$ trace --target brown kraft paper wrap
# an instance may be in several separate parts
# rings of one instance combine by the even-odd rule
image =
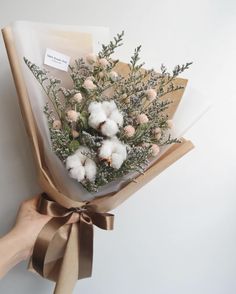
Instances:
[[[113,229],[113,222],[114,216],[108,212],[117,207],[143,186],[192,149],[194,145],[189,141],[183,139],[181,143],[172,145],[145,173],[136,177],[135,182],[130,182],[118,192],[114,194],[97,198],[88,202],[83,202],[75,201],[62,194],[55,185],[48,171],[47,164],[43,159],[43,147],[28,97],[24,79],[21,71],[14,43],[13,35],[10,27],[6,27],[2,31],[6,48],[18,95],[20,107],[27,132],[32,143],[32,148],[35,159],[40,186],[44,192],[41,196],[38,206],[38,212],[54,216],[45,226],[40,233],[36,241],[30,263],[29,268],[35,270],[43,277],[56,282],[54,294],[68,294],[72,293],[76,280],[92,276],[93,240],[93,224],[102,229],[109,230]],[[168,111],[169,117],[172,118],[177,108],[183,94],[184,90],[181,89],[168,95],[173,101]],[[78,222],[73,224],[66,224],[74,212],[78,214],[79,218]],[[116,70],[123,74],[127,73],[128,68],[126,64],[120,63]],[[179,84],[186,86],[188,80],[180,79],[176,79]]]

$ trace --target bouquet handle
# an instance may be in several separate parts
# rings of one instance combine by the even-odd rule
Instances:
[[[35,243],[31,260],[28,268],[37,272],[43,277],[56,282],[54,294],[72,293],[75,284],[78,279],[89,278],[92,274],[93,250],[93,225],[105,230],[113,230],[114,215],[107,213],[102,213],[94,212],[88,204],[80,208],[72,208],[68,209],[49,199],[47,195],[43,193],[40,198],[38,205],[38,212],[52,216],[52,218],[43,228],[39,234]],[[79,217],[77,223],[67,224],[73,214],[78,214]],[[58,258],[61,250],[63,255]],[[57,242],[59,238],[62,242]]]

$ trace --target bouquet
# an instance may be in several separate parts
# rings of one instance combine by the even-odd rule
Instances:
[[[156,158],[164,146],[180,142],[180,140],[171,136],[170,131],[173,123],[165,112],[173,102],[169,99],[160,99],[167,94],[183,89],[182,85],[172,83],[177,76],[189,67],[191,63],[180,66],[176,66],[171,74],[166,70],[165,66],[161,66],[161,74],[157,74],[154,70],[143,70],[144,63],[139,63],[141,46],[136,48],[128,66],[129,70],[128,76],[123,76],[116,71],[116,66],[120,60],[113,60],[112,55],[117,47],[122,46],[124,31],[115,37],[108,45],[102,45],[102,49],[97,55],[90,53],[84,58],[79,58],[69,67],[71,80],[73,81],[73,87],[69,89],[63,87],[61,81],[55,77],[50,77],[48,72],[34,64],[25,57],[25,62],[42,87],[49,100],[44,107],[44,112],[47,118],[50,134],[52,149],[59,158],[65,165],[70,177],[82,184],[90,192],[97,192],[105,185],[127,175],[133,181],[132,172],[143,173],[152,160]]]
[[[18,26],[8,27],[2,30],[17,89],[24,121],[32,143],[37,166],[39,181],[44,192],[38,206],[39,212],[54,216],[42,230],[36,241],[29,267],[43,276],[56,282],[55,293],[71,293],[77,279],[90,277],[92,272],[93,234],[93,224],[106,230],[113,229],[113,215],[107,212],[119,205],[136,191],[175,161],[193,148],[192,142],[179,138],[174,135],[172,118],[180,101],[187,81],[176,77],[192,64],[177,65],[170,74],[162,64],[160,72],[145,69],[140,61],[141,45],[135,49],[128,65],[113,58],[112,54],[122,45],[124,33],[118,34],[106,45],[102,45],[98,53],[94,53],[86,42],[91,42],[91,31],[82,34],[81,30],[75,34],[71,27],[67,29],[59,27],[57,31],[64,32],[62,40],[67,39],[65,50],[70,46],[77,52],[74,42],[80,40],[80,50],[83,45],[86,50],[72,62],[66,62],[66,56],[59,60],[56,56],[49,56],[57,63],[69,63],[62,70],[56,66],[48,68],[46,61],[43,67],[37,65],[27,54],[27,46],[22,42],[14,42],[24,31],[24,38],[29,25],[21,22]],[[44,42],[49,43],[48,35],[55,38],[56,30],[48,32],[48,27],[30,24],[30,39],[33,34],[45,53],[46,47]],[[79,221],[75,224],[66,225],[73,213],[79,214]],[[41,86],[42,91],[38,92],[38,87],[28,74],[25,63]]]

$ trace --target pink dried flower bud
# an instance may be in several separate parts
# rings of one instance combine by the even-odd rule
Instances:
[[[173,121],[171,120],[167,120],[167,126],[169,129],[173,128]]]
[[[158,155],[160,151],[160,147],[156,144],[152,144],[151,148],[152,156],[154,156],[154,157]]]
[[[156,99],[157,95],[157,94],[156,90],[152,89],[148,89],[146,92],[147,99],[150,101],[152,101]]]
[[[124,127],[125,136],[129,138],[133,136],[135,133],[135,129],[132,125],[128,125]]]
[[[73,138],[75,138],[79,137],[79,132],[75,131],[77,130],[72,130],[71,133]]]
[[[53,123],[53,129],[57,129],[57,130],[61,129],[61,127],[62,125],[60,120],[55,120]]]
[[[158,127],[154,129],[154,133],[157,134],[161,133],[161,128]]]
[[[103,58],[99,59],[99,64],[103,67],[107,67],[109,64],[108,60],[106,58]]]
[[[154,131],[155,138],[158,140],[161,138],[162,134],[161,128],[157,127],[159,128],[155,128]]]
[[[95,81],[95,80],[94,76],[90,76],[85,79],[88,80]]]
[[[99,72],[99,76],[100,78],[104,78],[105,75],[104,72],[100,71],[102,72]]]
[[[148,148],[150,145],[150,143],[142,143],[141,147],[142,146],[144,148]]]
[[[80,103],[81,102],[83,98],[81,94],[82,93],[77,93],[73,96],[73,100],[77,102],[78,103]]]
[[[87,89],[88,90],[93,90],[97,87],[93,82],[91,79],[92,78],[88,78],[84,81],[83,86],[83,87]]]
[[[126,105],[130,104],[130,100],[131,101],[129,97],[127,97],[124,102],[126,103],[124,104],[128,104]]]
[[[148,122],[149,120],[146,114],[139,114],[137,117],[137,122],[140,124],[144,124]]]
[[[86,56],[86,61],[90,64],[92,64],[96,62],[97,60],[97,56],[93,53],[91,53]]]
[[[68,120],[72,122],[76,122],[78,120],[79,114],[79,113],[73,110],[69,110],[68,112],[67,110],[67,116]]]
[[[155,133],[155,138],[156,140],[160,140],[162,136],[162,133],[157,133],[156,135]]]
[[[116,81],[118,79],[118,75],[117,72],[113,71],[112,70],[109,74],[110,77],[112,81]]]

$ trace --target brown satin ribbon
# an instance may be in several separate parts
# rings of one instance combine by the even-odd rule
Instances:
[[[93,225],[105,230],[113,230],[114,215],[107,213],[102,213],[94,212],[88,203],[80,207],[67,209],[61,206],[56,202],[49,199],[47,195],[43,193],[40,198],[38,205],[38,212],[49,215],[53,217],[43,228],[39,234],[35,243],[33,251],[31,263],[33,268],[42,276],[56,282],[54,294],[68,294],[72,293],[75,284],[78,279],[90,277],[92,273],[93,249]],[[74,213],[78,214],[79,218],[77,222],[69,225],[68,222]]]

